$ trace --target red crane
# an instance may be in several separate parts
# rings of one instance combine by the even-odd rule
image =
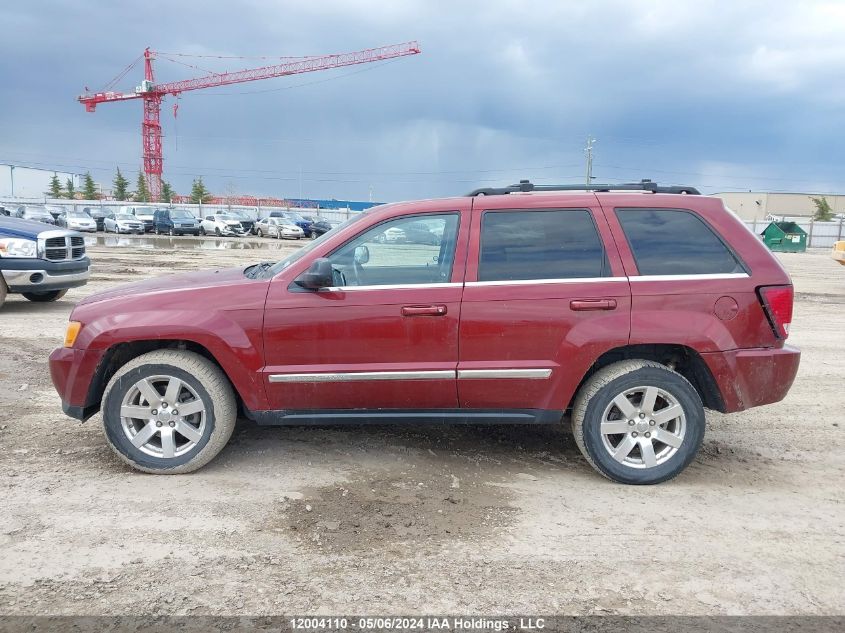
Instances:
[[[156,53],[148,48],[143,53],[145,78],[133,93],[122,93],[109,91],[90,93],[86,87],[86,94],[78,97],[78,101],[85,105],[87,112],[94,112],[98,104],[135,99],[143,99],[142,144],[144,169],[153,202],[158,200],[161,193],[163,164],[162,139],[160,113],[162,100],[167,95],[177,96],[182,92],[239,83],[367,63],[421,53],[418,42],[412,41],[404,43],[346,53],[300,58],[275,65],[231,72],[213,73],[197,78],[160,84],[156,84],[153,63]],[[133,63],[111,83],[115,83],[124,76],[134,64]]]

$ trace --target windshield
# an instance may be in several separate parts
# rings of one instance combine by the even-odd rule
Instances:
[[[233,221],[238,222],[239,218],[229,214],[223,214],[219,215],[216,215],[215,218],[218,221]]]
[[[68,211],[67,216],[71,218],[90,219],[90,216],[86,213],[79,211]]]
[[[152,215],[155,209],[152,207],[136,207],[134,211],[135,215]]]
[[[346,221],[339,224],[312,241],[304,247],[294,252],[286,258],[281,260],[269,268],[265,276],[271,277],[277,274],[312,251],[315,247],[321,244],[328,236],[332,236],[341,228],[353,224],[366,217],[367,212],[362,212]]]
[[[131,221],[135,220],[135,216],[128,214],[119,214],[115,216],[115,220],[126,221]]]
[[[249,218],[245,213],[237,211],[231,211],[227,214],[234,217],[234,219],[243,220],[248,220]]]
[[[50,215],[48,211],[44,208],[34,208],[26,208],[23,214],[35,217],[41,217]]]
[[[193,219],[194,216],[189,212],[184,210],[175,210],[171,212],[171,218],[184,219]]]
[[[301,215],[294,213],[290,212],[285,214],[285,218],[286,217],[291,220],[296,221],[306,221]]]

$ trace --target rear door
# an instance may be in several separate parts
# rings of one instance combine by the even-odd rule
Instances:
[[[527,195],[490,196],[475,198],[472,212],[473,232],[469,250],[460,328],[460,358],[458,368],[458,391],[461,408],[538,409],[558,412],[566,408],[580,380],[596,358],[608,349],[628,343],[630,323],[630,287],[602,211],[593,194],[559,196]]]

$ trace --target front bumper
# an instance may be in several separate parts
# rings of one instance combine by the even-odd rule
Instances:
[[[61,347],[54,350],[49,357],[49,364],[51,379],[62,401],[62,408],[66,415],[83,421],[88,419],[99,410],[99,403],[88,403],[89,390],[93,387],[92,379],[97,373],[97,367],[103,359],[102,352]]]
[[[10,292],[16,293],[25,292],[43,292],[66,289],[84,285],[88,281],[90,274],[90,261],[87,256],[78,260],[56,262],[40,259],[29,259],[3,258],[0,262],[2,269],[1,273]]]
[[[800,360],[800,349],[785,345],[781,348],[742,349],[723,352],[705,353],[701,355],[713,375],[721,393],[726,414],[758,406],[779,402],[785,398],[796,377]]]

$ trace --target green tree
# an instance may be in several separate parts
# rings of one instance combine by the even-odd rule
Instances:
[[[163,180],[162,185],[162,201],[170,203],[172,199],[176,194],[169,183]]]
[[[66,187],[65,185],[66,193],[66,197],[72,200],[75,196],[75,188],[72,179],[68,178],[66,182]]]
[[[83,193],[85,200],[94,200],[98,198],[97,188],[95,183],[89,172],[86,173],[84,178]]]
[[[51,179],[48,192],[47,192],[51,198],[59,198],[63,197],[63,193],[62,186],[58,178],[57,174],[54,173]]]
[[[816,208],[814,215],[814,220],[819,221],[830,221],[834,216],[833,210],[825,197],[819,198],[812,197],[811,199],[813,202]]]
[[[191,200],[193,204],[206,203],[212,198],[210,192],[205,187],[201,176],[193,181],[191,192]]]
[[[118,166],[113,183],[113,194],[115,199],[119,201],[123,201],[127,200],[128,194],[128,188],[129,182],[122,174]]]
[[[134,198],[135,202],[150,202],[150,194],[145,177],[142,171],[139,171]]]

